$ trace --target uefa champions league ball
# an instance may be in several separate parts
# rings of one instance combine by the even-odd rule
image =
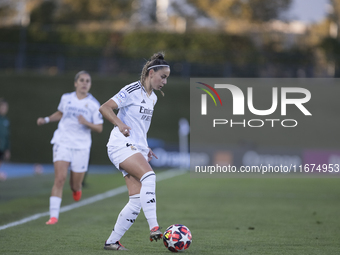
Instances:
[[[163,237],[163,242],[166,248],[171,251],[173,252],[177,252],[186,250],[190,245],[192,242],[192,236],[190,231],[186,226],[179,224],[175,224],[170,226],[165,230]]]

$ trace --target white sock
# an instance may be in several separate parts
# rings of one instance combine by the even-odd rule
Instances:
[[[150,171],[143,175],[140,180],[142,185],[141,187],[140,194],[141,205],[143,209],[144,214],[148,222],[150,230],[154,227],[158,226],[156,211],[156,197],[155,193],[156,189],[156,176],[154,172]]]
[[[54,196],[51,196],[50,199],[50,218],[54,217],[58,219],[59,217],[60,206],[61,204],[62,199],[58,197]]]
[[[119,214],[116,223],[112,232],[106,243],[108,244],[113,243],[115,243],[121,239],[121,238],[125,233],[132,225],[140,212],[141,208],[140,197],[140,193],[129,197],[129,201]]]

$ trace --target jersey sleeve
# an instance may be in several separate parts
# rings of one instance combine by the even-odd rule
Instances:
[[[93,124],[103,124],[104,120],[103,122],[103,117],[101,113],[99,111],[99,107],[93,112],[92,116],[93,122]]]
[[[65,98],[65,94],[63,95],[62,96],[57,109],[59,110],[57,111],[63,112],[63,111],[65,104],[66,99]]]
[[[94,98],[92,94],[89,93],[89,100],[92,106],[91,109],[91,114],[92,123],[95,124],[103,124],[104,121],[103,118],[102,114],[99,111],[100,105],[99,101],[95,98]]]
[[[123,88],[115,95],[111,98],[111,99],[115,101],[118,106],[118,109],[129,105],[132,104],[131,94],[125,89],[127,88]]]

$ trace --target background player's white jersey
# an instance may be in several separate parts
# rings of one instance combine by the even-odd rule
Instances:
[[[85,149],[91,147],[91,129],[84,125],[79,123],[78,116],[81,115],[89,122],[95,124],[102,124],[103,120],[102,116],[99,110],[100,104],[89,92],[86,98],[79,100],[76,95],[76,91],[71,93],[66,93],[62,95],[61,100],[57,109],[64,114],[59,122],[58,128],[54,133],[54,135],[51,141],[52,144],[59,144],[65,147],[77,149]]]
[[[123,88],[115,95],[111,99],[117,103],[119,111],[117,117],[124,123],[131,128],[130,133],[128,140],[134,145],[141,148],[144,147],[148,148],[147,139],[147,133],[149,129],[155,105],[157,101],[157,96],[153,91],[149,97],[144,88],[139,81],[127,85]],[[118,127],[114,127],[111,133],[109,141],[107,145],[115,145],[114,141],[115,137],[120,137],[124,135],[119,131]]]

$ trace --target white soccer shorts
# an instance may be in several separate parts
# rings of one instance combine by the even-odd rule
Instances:
[[[90,149],[75,149],[64,147],[60,145],[56,144],[54,144],[53,149],[53,162],[59,161],[63,161],[70,162],[70,167],[73,172],[75,172],[80,173],[85,172],[89,169],[88,168],[90,153]]]
[[[109,158],[111,161],[119,171],[121,171],[124,177],[128,174],[127,172],[119,167],[120,162],[121,163],[129,157],[137,153],[141,153],[147,161],[148,159],[149,148],[138,148],[131,143],[129,143],[129,139],[125,138],[117,138],[115,141],[116,146],[108,146],[107,151],[108,149],[108,154]]]

